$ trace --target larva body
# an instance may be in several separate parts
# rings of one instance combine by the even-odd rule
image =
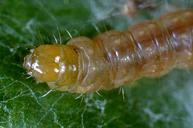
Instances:
[[[103,33],[92,39],[81,37],[75,38],[70,40],[67,45],[42,45],[37,48],[29,55],[25,57],[24,66],[31,75],[35,77],[38,82],[47,82],[50,87],[61,91],[67,91],[81,93],[91,92],[104,89],[106,90],[119,87],[124,84],[132,82],[142,77],[158,77],[168,72],[174,68],[191,68],[193,65],[193,45],[193,11],[189,10],[184,11],[180,11],[167,14],[156,20],[148,21],[143,22],[130,27],[127,31],[122,32],[114,31],[110,31]]]

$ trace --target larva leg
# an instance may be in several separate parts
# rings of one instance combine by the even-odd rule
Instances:
[[[67,91],[81,93],[91,92],[103,89],[109,89],[116,88],[126,83],[129,83],[138,79],[144,76],[149,77],[158,77],[168,72],[174,68],[193,68],[193,45],[193,11],[189,10],[166,14],[157,20],[147,21],[132,26],[127,30],[123,32],[113,31],[108,31],[97,36],[93,39],[82,37],[75,38],[69,41],[67,45],[42,45],[37,48],[29,55],[25,57],[24,66],[31,75],[35,77],[38,82],[47,82],[50,87],[62,91]]]

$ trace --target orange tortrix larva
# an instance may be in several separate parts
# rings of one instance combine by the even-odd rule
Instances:
[[[34,49],[32,53],[26,56],[24,62],[24,66],[33,77],[39,82],[46,82],[50,88],[62,91],[66,91],[80,93],[94,92],[100,90],[107,90],[115,88],[127,83],[130,83],[142,77],[158,77],[168,72],[174,68],[193,68],[193,45],[192,47],[193,39],[193,10],[185,10],[183,11],[171,12],[156,20],[146,21],[132,26],[127,30],[122,32],[114,31],[109,31],[101,34],[92,39],[85,37],[78,37],[70,40],[67,45],[60,45],[56,44],[50,45],[42,45]]]

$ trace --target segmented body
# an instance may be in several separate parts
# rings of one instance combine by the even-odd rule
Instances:
[[[35,50],[30,56],[26,57],[24,65],[32,75],[39,81],[47,82],[50,87],[62,91],[66,91],[82,93],[91,92],[103,89],[109,89],[116,88],[124,84],[132,82],[142,77],[158,77],[168,72],[174,68],[193,68],[193,45],[193,11],[189,10],[181,11],[169,13],[156,20],[146,21],[132,26],[127,30],[122,32],[114,31],[110,31],[103,33],[92,39],[81,37],[75,38],[69,41],[67,45],[46,45],[46,47],[63,47],[57,55],[53,55],[52,59],[58,56],[61,58],[58,68],[58,72],[54,72],[56,77],[51,81],[41,79],[43,74],[53,74],[53,71],[49,71],[45,73],[41,67],[43,67],[41,60],[36,56],[44,55],[48,53],[41,53],[41,50],[44,46],[44,45],[37,48]],[[39,60],[38,66],[42,73],[37,73],[32,66],[36,60]],[[76,68],[63,71],[61,65],[67,69],[73,65]],[[65,58],[63,54],[68,55],[69,50],[71,57]],[[64,47],[69,47],[66,51]],[[49,66],[45,62],[44,65]],[[40,51],[39,54],[35,51]],[[52,64],[52,61],[48,62]],[[50,70],[52,70],[53,66]]]

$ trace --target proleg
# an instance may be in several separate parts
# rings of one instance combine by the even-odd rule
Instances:
[[[23,66],[27,69],[28,73],[34,77],[39,82],[46,82],[50,88],[61,91],[66,91],[80,93],[86,93],[101,90],[108,90],[122,86],[124,84],[128,84],[141,78],[142,77],[159,77],[167,73],[174,68],[193,68],[193,10],[185,10],[183,11],[171,12],[158,19],[143,22],[132,26],[127,30],[122,32],[116,31],[108,31],[99,35],[92,39],[85,37],[79,37],[71,39],[66,45],[60,45],[56,44],[50,45],[41,45],[33,50],[30,54],[25,57]]]

